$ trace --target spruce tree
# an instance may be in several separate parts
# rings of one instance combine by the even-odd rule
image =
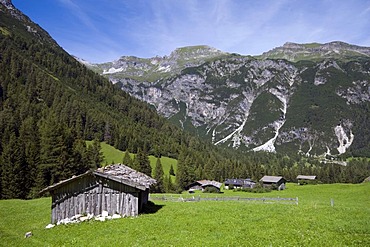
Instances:
[[[152,176],[152,170],[151,168],[149,159],[145,152],[141,151],[141,149],[139,149],[137,155],[136,154],[136,159],[137,165],[139,169],[138,171],[139,171],[149,176]]]
[[[124,156],[123,160],[123,164],[132,168],[133,168],[133,160],[131,158],[128,150],[126,150]]]
[[[154,179],[158,182],[154,185],[153,190],[155,192],[160,193],[164,192],[164,174],[163,169],[160,158],[158,157],[157,159],[155,168],[154,173]]]
[[[27,197],[30,188],[26,187],[27,183],[28,185],[29,176],[27,176],[27,166],[24,153],[24,150],[21,146],[19,141],[13,133],[10,137],[9,143],[5,146],[2,155],[2,169],[1,176],[2,190],[2,198],[6,199],[15,198],[25,199]]]
[[[101,147],[100,143],[98,139],[94,139],[91,145],[88,146],[87,151],[88,156],[90,159],[90,168],[95,169],[100,167],[102,162],[104,158],[103,154],[101,151]]]

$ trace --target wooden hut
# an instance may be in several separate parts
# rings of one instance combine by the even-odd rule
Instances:
[[[231,189],[236,188],[234,189],[241,188],[254,188],[254,187],[256,183],[250,179],[246,178],[248,179],[226,179],[224,183],[225,187],[225,189]]]
[[[52,207],[51,223],[55,224],[59,221],[79,214],[84,215],[84,214],[101,215],[103,211],[107,211],[109,215],[118,214],[122,216],[136,216],[142,210],[143,206],[148,202],[149,192],[149,187],[157,181],[146,175],[121,164],[117,164],[101,168],[95,171],[89,171],[85,173],[60,182],[44,189],[40,193],[42,194],[48,192],[52,195]]]
[[[222,185],[222,183],[216,181],[206,180],[200,180],[192,183],[187,186],[186,187],[187,191],[188,189],[190,193],[191,192],[195,190],[200,190],[204,191],[208,188],[213,188],[217,191],[220,192],[220,189]]]
[[[310,184],[316,184],[317,182],[317,177],[313,175],[298,175],[296,178],[298,182],[299,185]]]
[[[274,187],[278,190],[284,190],[285,188],[286,179],[280,176],[265,176],[260,179],[260,183],[262,183],[262,186],[265,187]]]

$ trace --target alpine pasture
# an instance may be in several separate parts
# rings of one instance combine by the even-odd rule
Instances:
[[[102,222],[92,221],[75,224],[55,226],[51,229],[44,229],[50,221],[50,198],[44,198],[32,200],[0,200],[0,246],[7,246],[370,246],[370,183],[354,184],[307,185],[301,186],[289,183],[286,190],[260,194],[254,193],[226,191],[222,194],[213,194],[199,193],[194,196],[281,197],[299,198],[299,205],[294,204],[235,201],[211,201],[189,202],[158,201],[153,200],[154,204],[147,213],[134,218],[124,218]],[[23,237],[27,231],[32,231],[32,236],[28,238]],[[185,193],[181,195],[172,195],[178,197],[193,196]]]

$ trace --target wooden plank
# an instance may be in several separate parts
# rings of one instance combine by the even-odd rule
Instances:
[[[115,209],[115,213],[119,214],[120,210],[119,211],[120,199],[120,194],[118,191],[116,194],[116,202]]]
[[[129,194],[126,194],[125,197],[125,202],[124,209],[125,213],[124,213],[126,217],[130,216],[129,211]]]
[[[132,200],[132,210],[131,208],[132,212],[132,216],[137,216],[138,214],[138,197],[133,197]]]
[[[119,214],[123,216],[124,214],[124,199],[125,195],[122,191],[120,194],[120,203],[119,210]]]

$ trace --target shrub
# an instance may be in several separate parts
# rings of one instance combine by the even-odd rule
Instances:
[[[256,183],[256,185],[252,188],[240,188],[234,189],[235,192],[238,191],[254,193],[262,193],[271,192],[272,190],[272,188],[268,187],[264,187],[258,183]]]
[[[213,187],[206,187],[203,191],[203,193],[220,193],[220,192],[217,188]]]

